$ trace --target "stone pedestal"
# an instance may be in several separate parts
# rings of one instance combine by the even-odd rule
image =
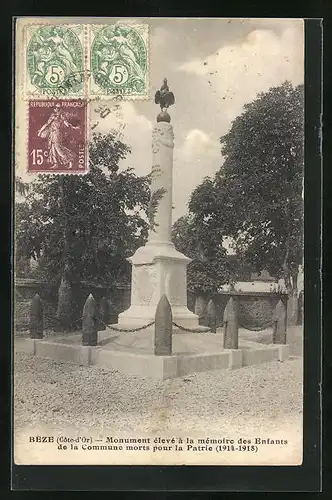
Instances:
[[[155,225],[150,231],[148,241],[146,245],[138,249],[130,260],[132,267],[131,307],[119,315],[119,326],[134,325],[143,325],[155,320],[156,307],[162,295],[166,294],[172,309],[173,321],[181,326],[193,328],[198,328],[198,316],[187,309],[187,283],[186,276],[187,266],[191,260],[176,250],[171,240],[172,208],[173,144],[173,128],[171,124],[166,122],[159,122],[153,130],[152,149],[151,198],[155,192],[160,193],[154,221]]]

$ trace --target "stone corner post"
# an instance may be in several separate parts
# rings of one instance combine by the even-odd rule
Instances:
[[[225,308],[223,319],[224,327],[224,349],[238,349],[238,311],[237,304],[236,300],[231,296]]]
[[[36,294],[33,298],[31,302],[30,313],[30,338],[35,339],[43,339],[43,304],[39,295],[40,294]]]
[[[273,328],[273,344],[286,344],[287,331],[286,330],[286,317],[287,315],[285,306],[282,300],[280,299],[276,306],[274,313],[273,319],[274,323]]]
[[[172,354],[172,312],[171,307],[166,295],[164,294],[160,299],[156,309],[155,320],[154,352],[155,355],[159,355],[168,356]]]
[[[98,321],[96,317],[97,309],[97,305],[95,300],[92,294],[90,294],[87,299],[84,305],[83,311],[82,322],[82,345],[87,346],[97,346],[97,335]]]
[[[215,305],[213,299],[210,299],[207,305],[207,315],[208,325],[212,333],[216,333],[216,325],[217,327],[216,320],[216,310]]]
[[[99,330],[105,330],[107,326],[104,326],[108,323],[109,317],[109,304],[105,296],[101,298],[99,306],[98,331]]]

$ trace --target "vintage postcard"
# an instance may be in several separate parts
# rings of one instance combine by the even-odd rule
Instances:
[[[304,118],[304,23],[303,19],[55,18],[17,18],[15,25],[15,154],[14,259],[15,265],[13,354],[14,358],[13,389],[14,462],[18,465],[302,465],[303,455],[303,324],[304,282],[303,240]]]

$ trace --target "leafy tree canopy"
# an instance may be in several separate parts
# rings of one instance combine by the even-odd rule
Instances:
[[[283,277],[289,290],[296,287],[296,280],[299,266],[302,262],[303,230],[303,202],[302,198],[303,166],[303,86],[293,87],[288,81],[284,84],[258,96],[252,103],[245,105],[243,113],[235,119],[229,132],[221,138],[221,149],[224,159],[222,166],[213,179],[206,178],[193,192],[189,204],[190,220],[194,221],[191,227],[187,227],[191,241],[196,241],[195,245],[212,246],[209,250],[211,256],[214,251],[220,260],[224,257],[220,247],[223,235],[234,238],[237,254],[251,264],[257,272],[266,269],[274,277]],[[214,281],[221,279],[223,275],[215,272],[216,264],[210,260],[203,270],[208,283],[211,275],[215,277]],[[196,255],[194,262],[198,262]],[[224,267],[220,261],[219,266]]]
[[[193,260],[188,267],[187,280],[188,288],[197,293],[216,293],[218,289],[222,284],[234,281],[235,273],[236,272],[233,260],[228,258],[226,249],[222,246],[223,238],[223,233],[222,228],[216,226],[212,229],[213,224],[212,220],[200,220],[198,215],[191,214],[179,218],[172,227],[172,239],[177,249]]]
[[[39,273],[47,279],[59,282],[66,267],[67,279],[94,281],[108,285],[128,279],[130,267],[126,260],[146,239],[148,231],[148,224],[143,212],[147,210],[149,199],[149,183],[147,178],[137,177],[130,168],[119,172],[119,163],[131,150],[111,133],[106,135],[94,134],[89,149],[90,172],[81,176],[59,176],[41,175],[33,182],[24,202],[16,205],[16,254],[18,258],[31,256],[39,261]]]

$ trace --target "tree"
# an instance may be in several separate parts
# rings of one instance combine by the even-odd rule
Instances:
[[[130,268],[126,258],[133,254],[137,247],[145,243],[148,232],[148,224],[144,216],[149,202],[149,179],[137,177],[130,168],[120,172],[119,163],[131,150],[110,132],[108,135],[94,134],[89,149],[89,172],[81,176],[55,176],[41,175],[33,182],[25,203],[16,215],[16,242],[18,254],[30,256],[39,260],[39,271],[49,280],[60,283],[57,316],[65,328],[70,324],[71,306],[71,290],[73,281],[92,281],[108,285],[128,280]]]
[[[299,267],[302,263],[303,229],[303,86],[293,87],[288,81],[258,96],[256,100],[244,106],[244,112],[235,119],[229,132],[221,138],[222,152],[225,160],[207,193],[206,181],[196,189],[192,195],[189,207],[194,214],[199,214],[200,219],[208,220],[214,223],[218,220],[225,233],[234,238],[237,252],[253,265],[258,272],[264,269],[277,278],[283,278],[291,299],[297,295],[297,280]],[[291,315],[296,316],[296,307],[291,307]],[[297,300],[291,300],[290,304],[295,305]]]
[[[205,220],[200,218],[200,214],[191,214],[182,217],[175,222],[172,229],[172,239],[177,249],[193,260],[188,267],[187,281],[189,289],[198,295],[207,294],[215,294],[222,285],[234,281],[234,274],[235,270],[232,262],[227,256],[227,252],[223,245],[223,229],[217,224],[212,222],[212,218]],[[206,180],[203,186],[207,187],[212,181]]]
[[[22,201],[16,204],[15,220],[19,222],[23,220],[28,218],[28,213],[29,211],[27,203],[23,201],[25,197],[29,191],[29,184],[23,181],[20,176],[16,176],[14,184],[15,190],[15,199],[19,199]],[[27,278],[31,276],[30,257],[29,253],[22,252],[22,247],[19,245],[15,250],[15,275],[18,277],[23,277]],[[21,234],[21,240],[25,238],[25,229]]]

